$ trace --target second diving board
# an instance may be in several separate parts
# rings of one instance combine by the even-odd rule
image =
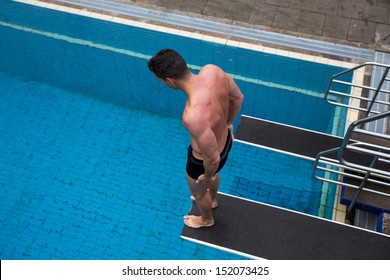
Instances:
[[[339,137],[299,128],[255,118],[244,116],[242,116],[235,136],[236,140],[253,144],[266,148],[309,159],[314,160],[319,152],[341,146],[343,138]]]

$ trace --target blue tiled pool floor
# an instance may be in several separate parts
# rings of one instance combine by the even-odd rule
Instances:
[[[235,77],[246,98],[241,114],[328,133],[342,133],[343,118],[334,118],[336,110],[324,101],[321,94],[325,90],[329,77],[343,68],[238,47],[125,25],[28,5],[12,1],[0,1],[2,22],[0,46],[2,57],[0,65],[0,149],[0,221],[3,227],[0,233],[0,258],[6,259],[236,259],[241,257],[181,240],[180,235],[183,224],[182,216],[188,213],[191,203],[184,174],[187,148],[189,138],[179,119],[186,95],[170,90],[162,85],[146,67],[147,59],[163,46],[175,48],[187,58],[194,71],[206,63],[216,64]],[[233,146],[229,159],[221,174],[222,182],[220,190],[226,193],[310,214],[330,218],[333,208],[333,196],[330,190],[323,191],[321,182],[312,177],[312,162],[242,143],[236,142]],[[13,77],[26,77],[22,81]]]
[[[0,233],[0,259],[237,259],[239,256],[197,245],[179,239],[183,221],[182,216],[187,213],[191,203],[188,198],[189,194],[184,175],[185,151],[188,144],[188,136],[178,119],[163,117],[143,111],[131,110],[34,82],[18,80],[0,73],[1,96],[0,101],[1,120],[0,125],[0,145],[2,152],[0,159],[0,222],[2,226]]]

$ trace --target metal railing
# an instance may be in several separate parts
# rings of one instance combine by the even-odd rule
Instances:
[[[356,202],[362,190],[388,197],[390,197],[390,192],[381,191],[372,187],[368,188],[367,184],[383,187],[390,187],[390,135],[371,131],[364,129],[365,125],[381,120],[388,120],[390,116],[389,97],[390,80],[387,76],[389,73],[390,65],[386,65],[374,63],[366,63],[347,70],[335,75],[331,78],[325,98],[327,102],[340,106],[366,113],[362,118],[355,121],[350,124],[340,147],[336,147],[332,149],[321,152],[316,157],[313,174],[316,178],[326,182],[348,187],[353,188],[357,190],[351,201],[348,210],[350,211]],[[348,82],[338,79],[344,75],[348,75],[363,67],[370,67],[372,71],[374,67],[380,67],[381,74],[376,85],[373,86],[372,80],[370,86],[362,84]]]
[[[333,76],[330,81],[325,95],[325,99],[328,103],[364,112],[366,113],[365,117],[369,116],[371,114],[369,113],[376,114],[386,111],[390,104],[389,100],[390,92],[390,77],[388,77],[390,65],[380,64],[378,63],[368,62],[341,72]],[[364,73],[371,72],[371,73],[376,72],[377,79],[371,79],[371,85],[365,85],[363,81],[359,81],[362,83],[350,82],[339,79],[356,72],[358,69],[365,70]],[[366,106],[361,106],[365,101],[368,105]]]
[[[390,135],[371,132],[358,128],[363,124],[381,119],[390,117],[390,111],[382,113],[353,122],[350,126],[340,147],[321,152],[317,155],[314,166],[314,176],[323,181],[357,189],[348,209],[350,212],[362,190],[373,193],[385,196],[390,197],[390,193],[380,191],[366,187],[368,182],[369,183],[384,187],[390,187]],[[354,140],[354,134],[358,133],[361,138],[362,135],[367,136],[370,142]],[[380,139],[383,143],[381,145],[373,144]]]
[[[364,118],[351,123],[346,133],[342,143],[339,149],[337,157],[340,162],[345,165],[353,168],[362,169],[387,176],[390,181],[390,135],[371,132],[358,128],[367,123],[381,119],[390,117],[390,111],[386,112]],[[369,166],[361,163],[357,163],[346,159],[347,152],[364,156],[367,160],[370,156],[372,159]],[[383,166],[389,165],[387,168],[382,168],[383,170],[376,168],[377,163],[382,163]],[[356,141],[355,138],[362,138],[363,135],[367,139],[364,141]],[[358,134],[360,137],[354,137],[354,134]],[[374,143],[380,142],[382,143],[379,145]]]

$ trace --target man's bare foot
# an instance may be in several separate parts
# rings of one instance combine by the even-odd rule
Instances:
[[[216,200],[212,202],[212,209],[214,209],[218,207],[218,203]],[[191,194],[190,198],[192,201],[196,201],[194,196],[192,195]]]
[[[203,216],[186,215],[188,216],[184,216],[184,223],[189,227],[193,228],[210,227],[214,225],[214,220],[208,221],[204,221],[202,217]]]

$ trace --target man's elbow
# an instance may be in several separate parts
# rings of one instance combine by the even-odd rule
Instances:
[[[234,105],[239,108],[241,108],[242,105],[244,100],[244,95],[240,92],[233,101]]]
[[[207,164],[212,165],[219,165],[220,161],[220,156],[216,157],[210,158],[206,160],[203,160],[207,162]]]
[[[240,92],[239,99],[240,104],[242,104],[244,100],[244,95],[241,93]]]

